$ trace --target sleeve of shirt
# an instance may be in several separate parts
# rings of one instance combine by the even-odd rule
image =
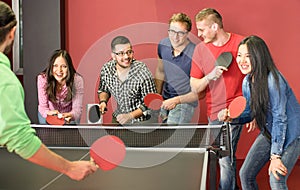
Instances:
[[[271,76],[271,73],[268,78],[269,94],[272,118],[272,127],[271,138],[272,136],[271,143],[271,154],[282,155],[284,142],[285,142],[287,127],[287,118],[286,107],[287,101],[286,88],[286,84],[282,77],[279,74],[279,85],[280,89],[278,89],[272,74]]]
[[[201,69],[200,68],[200,59],[201,61],[200,54],[201,52],[199,50],[199,46],[196,46],[192,57],[191,67],[190,76],[194,78],[198,78],[199,79],[203,77],[204,75]]]
[[[161,46],[162,46],[160,42],[158,45],[157,52],[159,59],[162,59],[161,52]]]
[[[246,105],[245,109],[241,115],[236,119],[238,120],[233,120],[235,123],[244,124],[248,123],[253,120],[253,119],[251,115],[250,102],[250,92],[248,80],[248,76],[246,76],[243,81],[242,87],[243,95],[246,99]]]
[[[74,79],[75,91],[75,95],[73,99],[72,97],[72,109],[71,113],[73,116],[75,120],[76,120],[80,119],[82,112],[83,97],[84,93],[84,80],[82,76],[76,74]]]
[[[27,159],[34,155],[40,147],[41,143],[40,139],[36,136],[35,131],[30,125],[30,121],[25,111],[24,104],[24,93],[21,85],[11,84],[0,88],[1,95],[0,106],[0,135],[1,133],[0,144],[6,147],[9,152],[14,152],[22,157],[22,158]]]
[[[106,92],[109,96],[109,97],[111,96],[108,86],[106,84],[106,80],[109,80],[109,76],[108,78],[107,75],[108,71],[106,69],[106,65],[104,65],[101,70],[100,73],[100,80],[98,90],[98,94],[100,94],[102,92]]]
[[[144,70],[145,79],[143,83],[142,84],[141,89],[141,93],[143,98],[143,100],[145,96],[150,93],[157,93],[154,81],[152,75],[150,71],[147,67],[146,64],[142,70]],[[145,103],[144,105],[144,101],[141,102],[143,102],[141,106],[139,107],[143,110],[141,111],[145,111],[147,109]]]
[[[49,107],[49,103],[48,96],[46,92],[46,88],[47,82],[46,76],[42,75],[38,75],[37,80],[38,99],[38,103],[39,103],[38,107],[38,111],[41,113],[42,117],[46,118],[47,116],[48,111],[50,111]]]

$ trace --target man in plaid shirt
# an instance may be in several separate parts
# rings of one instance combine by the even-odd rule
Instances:
[[[117,109],[113,113],[112,123],[125,124],[138,122],[148,120],[150,117],[148,110],[144,103],[144,97],[149,93],[156,93],[156,90],[153,78],[151,73],[145,64],[134,59],[134,51],[132,50],[132,46],[128,38],[121,36],[117,36],[111,41],[112,60],[104,64],[101,70],[100,77],[100,82],[98,92],[100,112],[105,114],[105,112],[109,98],[113,95],[117,103]]]

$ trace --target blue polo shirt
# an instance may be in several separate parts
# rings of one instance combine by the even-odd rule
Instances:
[[[173,56],[173,48],[169,39],[170,38],[165,38],[160,41],[158,48],[158,55],[160,59],[162,59],[164,70],[165,78],[164,82],[162,96],[163,94],[164,99],[167,99],[175,97],[179,95],[183,95],[188,93],[191,91],[190,82],[190,75],[191,63],[195,45],[191,40],[190,42],[181,53],[177,56]],[[192,105],[197,106],[197,102],[193,102]]]

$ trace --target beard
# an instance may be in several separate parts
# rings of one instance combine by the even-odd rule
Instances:
[[[7,45],[5,48],[3,53],[7,55],[11,52],[14,41],[14,40],[10,43],[12,44]]]

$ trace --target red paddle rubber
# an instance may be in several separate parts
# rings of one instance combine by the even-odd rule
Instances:
[[[126,149],[125,145],[121,139],[115,136],[111,135],[107,135],[100,138],[93,143],[90,150],[90,154],[91,158],[93,158],[94,162],[104,171],[111,170],[118,166],[124,159],[126,154]]]
[[[246,98],[242,96],[239,96],[235,98],[230,104],[228,108],[229,112],[229,117],[231,118],[235,118],[239,117],[242,114],[246,107]]]
[[[150,93],[148,94],[144,97],[144,99],[145,105],[149,108],[153,110],[159,110],[163,102],[163,98],[160,94],[156,93]]]

